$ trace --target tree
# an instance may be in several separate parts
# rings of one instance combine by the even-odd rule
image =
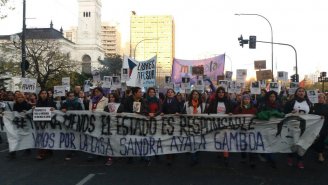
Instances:
[[[117,54],[110,54],[112,55],[107,55],[105,59],[104,57],[104,60],[99,60],[99,62],[102,66],[103,65],[99,70],[100,70],[100,73],[101,77],[106,76],[119,75],[121,74],[121,70],[123,61],[122,56]]]
[[[3,19],[7,17],[8,10],[9,11],[16,9],[14,7],[14,5],[13,7],[10,3],[10,0],[0,0],[0,19]]]
[[[42,89],[46,88],[48,82],[51,79],[65,75],[77,70],[77,62],[70,59],[70,54],[62,52],[62,45],[56,40],[47,39],[43,40],[35,40],[31,39],[26,42],[26,46],[27,60],[29,61],[30,65],[29,69],[26,72],[26,77],[32,78],[36,78],[37,82]],[[12,46],[12,44],[8,43],[3,45],[2,50],[5,51],[7,60],[9,57],[17,63],[20,66],[21,59],[19,53],[21,52],[20,48],[16,48]]]

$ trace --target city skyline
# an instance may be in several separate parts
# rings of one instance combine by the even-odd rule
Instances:
[[[175,57],[181,59],[186,59],[190,60],[211,57],[217,54],[227,53],[226,64],[226,71],[232,68],[235,77],[236,69],[248,69],[250,76],[255,76],[253,60],[267,60],[267,69],[271,69],[271,44],[257,43],[256,49],[248,49],[248,45],[240,47],[237,39],[242,34],[245,39],[252,35],[256,35],[258,40],[271,41],[271,34],[269,25],[262,17],[252,16],[236,16],[235,13],[254,13],[263,15],[271,22],[273,30],[273,41],[290,44],[296,48],[298,56],[298,72],[302,79],[304,75],[328,70],[324,60],[324,44],[327,39],[324,34],[328,31],[327,25],[320,18],[327,17],[323,0],[319,0],[311,2],[305,1],[300,1],[296,4],[284,1],[267,1],[253,0],[245,2],[240,0],[224,1],[219,2],[206,0],[200,2],[193,0],[185,2],[181,1],[142,0],[138,1],[123,0],[119,2],[115,1],[102,1],[102,21],[110,21],[119,23],[122,36],[122,47],[129,39],[129,28],[131,11],[135,11],[137,15],[172,15],[176,26]],[[51,19],[55,28],[59,30],[61,26],[66,30],[77,25],[78,10],[77,6],[78,0],[51,0],[47,1],[33,0],[27,0],[27,18],[36,18],[27,20],[27,27],[48,27]],[[274,45],[274,75],[277,75],[277,71],[287,71],[290,77],[293,73],[293,68],[295,64],[295,53],[291,47]],[[0,35],[11,34],[21,32],[22,12],[22,0],[11,0],[16,7],[15,11],[9,11],[8,17],[0,21]]]

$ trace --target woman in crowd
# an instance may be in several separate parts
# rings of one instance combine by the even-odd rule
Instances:
[[[32,105],[33,106],[31,107],[36,106],[37,101],[37,97],[36,93],[30,93],[29,96],[28,103]]]
[[[145,103],[148,108],[148,116],[151,118],[158,116],[161,112],[161,100],[156,96],[156,92],[155,88],[151,87],[147,89],[147,92],[145,98]],[[149,157],[145,157],[144,159],[147,164],[147,166],[150,166],[151,162],[151,158]],[[159,156],[155,155],[156,159],[159,160]]]
[[[183,108],[183,107],[185,103],[185,97],[182,95],[184,94],[182,94],[179,92],[178,92],[175,97],[176,97],[176,99],[179,105],[181,112]]]
[[[242,96],[242,100],[240,106],[236,107],[233,112],[235,114],[251,114],[255,115],[257,113],[257,109],[255,107],[251,102],[251,97],[249,94],[245,94]],[[256,156],[255,153],[248,153],[242,152],[241,154],[243,161],[245,160],[248,155],[249,163],[250,167],[253,168],[255,167],[255,163],[254,161]]]
[[[107,107],[108,105],[108,97],[107,99],[104,95],[103,89],[100,87],[95,87],[92,92],[92,96],[90,101],[89,104],[89,110],[95,112],[104,112],[106,106]],[[105,165],[107,166],[111,166],[113,163],[112,157],[108,157],[106,162]],[[88,161],[90,161],[94,160],[94,157],[91,155],[88,156]]]
[[[162,106],[162,110],[161,115],[168,114],[179,114],[182,112],[181,107],[175,96],[175,92],[173,89],[169,88],[170,89],[167,89],[166,95]],[[168,154],[167,156],[166,154],[167,165],[170,166],[172,165],[174,159],[174,155],[170,154]]]
[[[85,94],[85,92],[81,91],[80,90],[78,96],[78,100],[81,104],[82,108],[82,110],[89,110],[89,105],[90,101]]]
[[[15,102],[13,106],[13,111],[16,111],[20,113],[20,112],[24,112],[28,111],[33,107],[26,101],[25,96],[23,93],[16,93],[15,98]],[[8,158],[11,159],[15,159],[16,157],[16,152],[9,152]],[[26,154],[30,154],[31,150],[29,149],[28,149],[23,152]]]
[[[154,117],[160,114],[161,112],[161,100],[156,97],[156,93],[155,88],[151,87],[147,89],[147,93],[146,95],[145,102],[148,108],[148,116],[150,117]]]
[[[145,115],[149,114],[145,103],[143,99],[142,98],[142,92],[140,87],[134,87],[132,88],[131,89],[132,95],[131,95],[124,100],[124,102],[122,102],[117,112],[120,113],[124,112],[131,113],[137,113]]]
[[[107,95],[109,96],[108,97],[109,101],[108,106],[105,107],[105,111],[108,112],[112,113],[116,113],[119,106],[119,98],[116,93],[111,93]]]
[[[36,105],[36,107],[51,107],[51,111],[55,110],[56,104],[55,106],[54,102],[49,100],[48,95],[46,90],[42,90],[39,92],[38,99]],[[41,149],[39,150],[38,150],[36,159],[41,160],[42,160],[51,155],[52,155],[53,150]]]
[[[201,114],[204,112],[204,108],[203,106],[201,94],[198,91],[194,90],[192,91],[191,91],[190,95],[187,102],[186,102],[184,106],[183,111],[182,113],[185,114],[193,115],[197,114]],[[193,166],[197,164],[198,162],[198,158],[197,153],[192,153],[191,156],[191,165]]]
[[[92,111],[98,111],[103,112],[105,108],[108,104],[108,98],[105,97],[103,91],[101,87],[97,87],[93,89],[92,94],[91,100],[89,104],[89,110]]]
[[[265,96],[264,101],[261,102],[258,107],[258,112],[257,117],[262,117],[262,119],[267,120],[269,120],[271,115],[273,115],[277,117],[282,117],[284,116],[283,112],[283,108],[278,99],[278,95],[277,92],[270,90],[272,91],[267,92]],[[269,153],[265,154],[260,154],[259,156],[262,161],[266,161],[270,164],[272,168],[276,168],[276,163],[273,157],[273,154]]]
[[[82,110],[82,107],[80,102],[79,102],[77,97],[75,97],[74,92],[70,91],[72,92],[68,92],[66,98],[63,103],[60,109],[62,112],[66,113],[66,111],[75,110]],[[71,151],[66,155],[65,160],[71,160],[72,157],[74,153],[75,152]]]
[[[140,87],[132,87],[131,89],[132,95],[128,96],[130,97],[125,98],[124,103],[123,101],[117,111],[119,113],[125,112],[128,113],[136,113],[144,115],[148,115],[148,110],[147,106],[145,102],[142,98],[142,92]],[[133,163],[133,159],[132,157],[128,157],[128,164]]]
[[[308,114],[310,113],[312,106],[312,104],[308,98],[307,94],[304,88],[302,87],[300,87],[296,89],[296,90],[293,98],[287,102],[284,108],[284,112],[287,113]],[[304,169],[303,157],[298,154],[295,154],[297,159],[297,167],[301,169]],[[292,161],[293,154],[288,154],[288,158],[287,162],[288,166],[293,166],[293,159]]]
[[[225,88],[223,87],[218,87],[215,93],[214,98],[210,101],[207,111],[206,109],[206,113],[211,114],[228,114],[232,113],[232,102],[229,100],[228,99],[226,95]]]
[[[324,152],[325,144],[325,139],[327,138],[328,132],[328,105],[326,101],[326,97],[325,94],[321,93],[318,96],[318,103],[314,104],[313,111],[313,113],[319,115],[324,116],[324,122],[319,134],[319,136],[316,140],[313,146],[315,150],[318,154],[318,161],[322,164],[325,160],[323,152]]]
[[[228,99],[226,95],[225,88],[223,87],[218,87],[215,92],[215,93],[210,101],[208,108],[206,111],[206,113],[211,114],[231,114],[232,112],[232,102]],[[223,154],[224,160],[224,165],[227,166],[228,166],[228,160],[229,154],[226,150]]]

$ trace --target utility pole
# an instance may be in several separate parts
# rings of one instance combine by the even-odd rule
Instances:
[[[25,78],[26,61],[26,40],[25,36],[26,32],[26,0],[23,0],[23,24],[21,40],[22,40],[21,45],[22,52],[22,56],[21,67],[22,77]]]

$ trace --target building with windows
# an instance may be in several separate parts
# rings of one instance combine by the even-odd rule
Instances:
[[[105,55],[117,54],[122,55],[121,44],[121,35],[117,28],[119,27],[117,25],[113,25],[109,23],[105,22],[103,22],[101,26],[101,43],[105,53]]]
[[[175,55],[175,28],[174,21],[172,16],[139,16],[134,12],[132,12],[130,23],[130,56],[140,61],[146,60],[151,58],[155,55],[157,55],[157,81],[163,81],[164,77],[171,74],[172,62]]]

